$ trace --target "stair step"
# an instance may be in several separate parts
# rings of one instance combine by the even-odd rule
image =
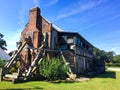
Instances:
[[[11,74],[7,74],[3,77],[13,78],[17,78],[17,75]]]
[[[8,81],[12,81],[13,78],[7,77],[3,77],[3,80]]]
[[[12,75],[14,75],[18,76],[18,73],[17,72],[13,72]]]

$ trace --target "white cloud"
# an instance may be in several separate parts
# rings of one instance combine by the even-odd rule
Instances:
[[[38,7],[39,5],[39,0],[33,0],[33,2],[36,8],[37,5]]]
[[[114,43],[108,44],[110,43],[98,44],[94,46],[102,50],[109,51],[114,51],[116,55],[117,53],[117,55],[120,54],[120,46],[119,48],[120,44],[118,41],[118,43]]]
[[[113,50],[111,51],[114,51],[117,55],[120,54],[120,47],[116,47],[111,49]]]
[[[26,20],[25,16],[27,16],[28,12],[28,10],[26,6],[26,5],[23,0],[22,0],[22,4],[19,12],[19,21],[18,19],[19,28],[22,28],[25,24],[25,20]]]
[[[48,2],[45,6],[49,7],[50,6],[54,5],[60,0],[49,0],[49,4]]]
[[[57,16],[57,20],[61,20],[60,19],[68,17],[79,13],[82,12],[86,11],[95,7],[96,6],[100,5],[103,1],[104,0],[98,0],[96,1],[90,1],[87,3],[85,3],[81,5],[81,1],[78,2],[73,4],[67,8],[64,8],[62,13],[61,13]]]
[[[20,39],[20,37],[22,29],[18,29],[15,33],[13,33],[9,36],[8,37],[10,38],[6,38],[7,46],[7,52],[6,50],[7,53],[16,49],[17,48],[16,45],[16,41],[17,43]]]

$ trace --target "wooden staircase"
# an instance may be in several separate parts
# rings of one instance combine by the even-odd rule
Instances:
[[[68,64],[69,62],[69,65],[73,73],[75,74],[75,70],[74,59],[74,54],[72,52],[68,51],[64,51],[63,54],[65,59]]]
[[[70,79],[75,80],[76,76],[74,65],[74,58],[73,53],[72,53],[69,51],[65,51],[63,52],[62,53],[62,57],[64,61],[69,68],[68,73],[67,71],[67,75],[68,75]]]

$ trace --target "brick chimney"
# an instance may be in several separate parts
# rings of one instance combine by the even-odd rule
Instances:
[[[42,32],[42,27],[41,29],[42,25],[42,16],[40,14],[40,9],[37,7],[33,8],[32,7],[29,11],[29,19],[28,23],[25,27],[21,34],[21,41],[24,42],[25,40],[25,38],[30,37],[31,39],[31,45],[30,46],[34,48],[38,48],[41,44],[41,41],[43,37]]]
[[[40,17],[41,12],[39,8],[37,7],[33,8],[31,8],[29,12],[29,22],[28,22],[30,26],[35,27],[37,27],[40,31],[41,25],[41,15]]]

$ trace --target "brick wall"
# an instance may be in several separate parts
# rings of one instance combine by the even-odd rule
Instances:
[[[35,8],[30,9],[29,14],[29,19],[27,24],[21,33],[21,40],[19,40],[23,43],[28,36],[32,39],[29,40],[29,43],[28,43],[31,48],[39,48],[41,45],[42,41],[44,37],[43,38],[43,33],[47,33],[48,37],[47,44],[48,48],[51,48],[51,39],[52,35],[51,37],[52,29],[52,24],[47,21],[40,15],[41,13],[40,9],[37,7]],[[38,50],[33,50],[35,51],[31,52],[31,60],[32,62],[38,52],[36,51]],[[25,54],[26,56],[25,48],[24,48],[21,54],[22,59],[25,60]]]

